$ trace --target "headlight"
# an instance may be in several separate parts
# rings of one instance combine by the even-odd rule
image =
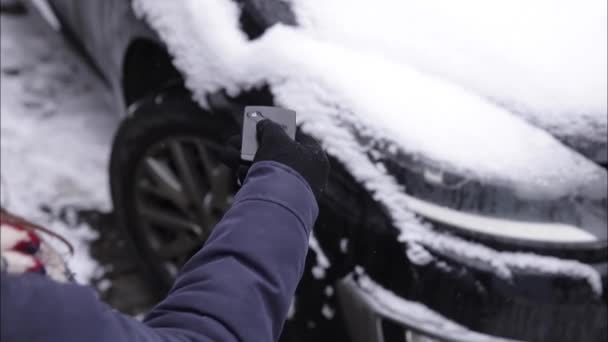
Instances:
[[[560,223],[551,223],[529,222],[503,219],[483,216],[460,211],[441,206],[415,198],[411,196],[407,196],[407,203],[408,207],[417,214],[432,221],[438,222],[465,230],[471,233],[483,234],[512,239],[564,244],[577,244],[592,243],[600,241],[596,236],[585,230],[572,225]]]
[[[407,207],[421,217],[430,221],[439,229],[453,232],[486,243],[497,249],[523,250],[549,255],[577,259],[588,259],[580,255],[597,255],[598,250],[605,249],[608,244],[606,202],[606,187],[608,176],[603,168],[585,163],[591,170],[592,176],[571,181],[566,188],[561,188],[565,184],[550,184],[550,179],[534,181],[544,189],[554,186],[562,190],[554,192],[537,190],[534,186],[525,186],[531,181],[525,173],[513,179],[491,178],[483,179],[473,174],[452,170],[436,169],[433,163],[423,158],[401,153],[394,156],[376,158],[406,191],[400,198]]]

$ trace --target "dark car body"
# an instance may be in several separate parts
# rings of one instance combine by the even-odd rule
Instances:
[[[429,220],[436,226],[502,251],[529,251],[545,255],[577,260],[591,265],[601,274],[603,294],[599,296],[591,291],[584,280],[540,273],[519,273],[510,281],[498,278],[486,269],[467,266],[446,255],[434,255],[435,261],[422,265],[411,263],[397,238],[398,234],[382,208],[339,163],[334,161],[327,197],[323,203],[316,230],[317,238],[331,264],[327,266],[325,278],[307,270],[300,286],[293,316],[287,324],[288,331],[302,340],[343,340],[347,330],[353,341],[419,341],[420,336],[452,341],[493,340],[490,335],[520,340],[599,341],[607,338],[606,316],[607,250],[606,240],[583,246],[550,245],[498,238],[452,227],[444,222]],[[117,113],[126,116],[139,100],[160,90],[183,85],[182,76],[174,67],[163,42],[145,22],[137,17],[129,0],[49,0],[50,8],[60,21],[61,27],[106,82],[116,97]],[[474,182],[455,188],[441,186],[425,178],[425,168],[410,156],[402,155],[397,158],[378,158],[412,195],[456,210],[477,214],[491,214],[500,218],[518,217],[539,218],[557,222],[579,222],[586,214],[586,199],[549,202],[534,205],[538,210],[526,211],[532,205],[507,188]],[[238,1],[242,8],[241,27],[252,40],[277,22],[294,26],[295,20],[284,1]],[[222,93],[208,94],[212,110],[239,117],[243,106],[250,103],[270,104],[273,96],[257,89],[232,98]],[[441,331],[443,327],[435,322],[419,322],[393,307],[398,301],[401,308],[411,308],[418,302],[480,335],[468,335],[457,329],[452,336]],[[372,278],[376,284],[401,298],[387,302],[369,293],[358,278]],[[307,266],[309,270],[317,266],[318,251],[310,250]],[[461,182],[460,175],[444,175],[446,181],[455,184]],[[605,198],[593,202],[593,210],[607,204]],[[359,265],[368,273],[364,276],[352,271]],[[606,221],[598,220],[600,227]]]

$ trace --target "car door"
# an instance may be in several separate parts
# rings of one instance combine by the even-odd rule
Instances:
[[[55,13],[60,19],[63,26],[62,30],[71,34],[76,41],[88,56],[91,57],[97,66],[103,65],[103,62],[98,55],[99,35],[104,28],[103,21],[105,13],[102,9],[114,0],[33,0],[35,5],[39,10],[43,11],[44,3],[48,3]]]
[[[116,85],[121,76],[123,57],[130,42],[135,36],[144,37],[151,37],[151,32],[145,24],[134,16],[130,0],[31,0],[35,2],[50,4],[62,23],[64,31],[68,32],[75,38],[76,42],[90,60],[94,66],[110,84]]]

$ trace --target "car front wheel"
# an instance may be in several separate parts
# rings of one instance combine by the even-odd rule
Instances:
[[[234,173],[219,161],[218,156],[222,142],[235,131],[235,125],[228,116],[204,112],[192,99],[186,90],[172,90],[141,100],[134,105],[130,116],[123,121],[114,141],[110,165],[110,178],[112,197],[117,220],[132,242],[145,271],[156,281],[158,291],[166,291],[170,286],[180,267],[199,249],[231,203],[235,189]]]

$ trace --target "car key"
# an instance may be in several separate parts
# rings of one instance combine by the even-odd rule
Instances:
[[[296,112],[291,110],[276,107],[262,106],[247,106],[244,111],[242,136],[241,155],[242,161],[251,162],[253,161],[258,148],[257,133],[256,129],[257,123],[265,119],[271,120],[280,125],[291,139],[295,139],[296,127]]]

